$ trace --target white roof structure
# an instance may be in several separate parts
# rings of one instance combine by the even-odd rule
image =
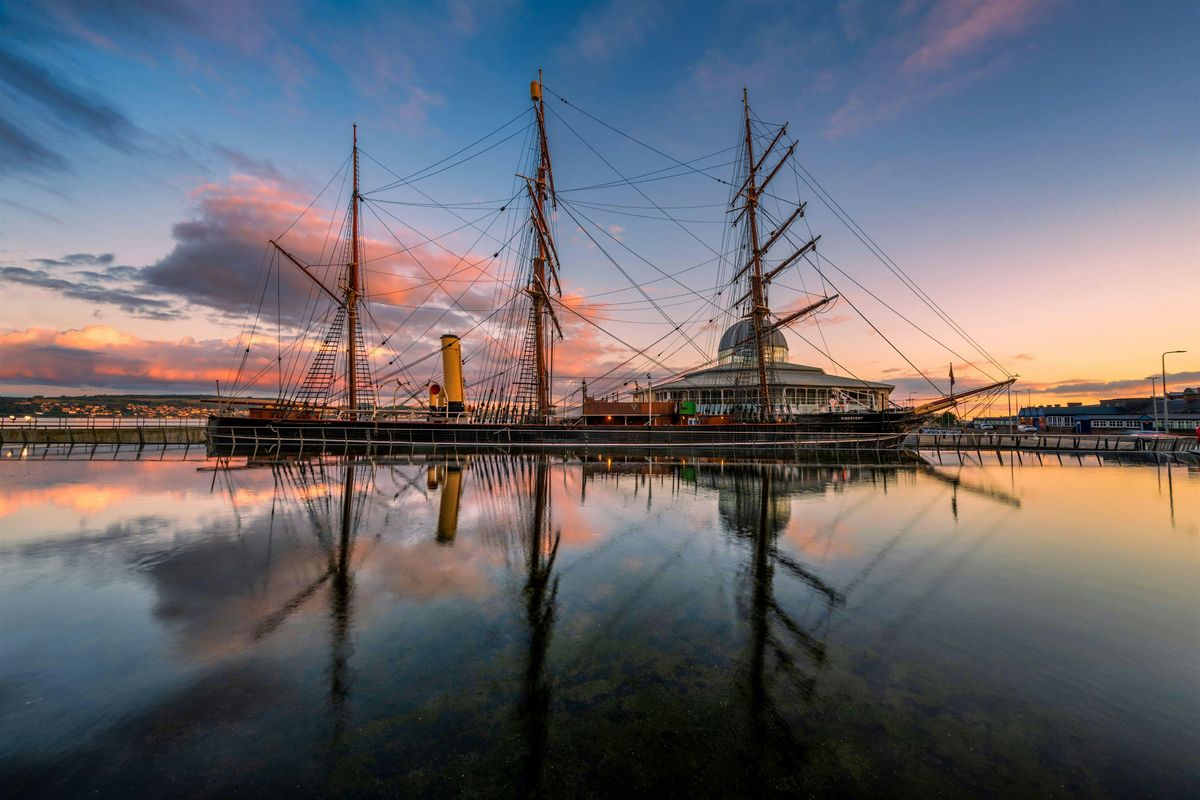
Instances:
[[[686,374],[675,380],[653,386],[655,393],[676,390],[757,387],[758,379],[752,320],[745,319],[736,323],[723,333],[718,349],[718,365]],[[890,384],[866,381],[857,378],[829,374],[817,367],[786,362],[789,352],[787,339],[779,329],[772,330],[766,343],[768,381],[772,387],[808,387],[882,391],[890,393],[895,387]]]

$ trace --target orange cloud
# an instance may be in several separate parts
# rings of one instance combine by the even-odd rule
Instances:
[[[174,341],[143,340],[108,327],[99,325],[63,331],[41,328],[33,328],[0,334],[0,383],[12,383],[135,390],[187,386],[211,390],[215,380],[228,377],[237,339],[197,341],[189,337]],[[264,353],[247,358],[247,369],[268,368],[273,362],[272,354]]]
[[[584,298],[576,294],[565,294],[561,300],[561,305],[567,307],[556,310],[563,328],[564,342],[556,342],[554,357],[554,372],[559,378],[556,392],[561,395],[573,393],[567,404],[579,402],[578,380],[585,378],[594,379],[611,372],[610,378],[627,373],[647,361],[643,356],[630,359],[632,352],[605,331],[609,329],[600,312],[601,307],[584,303]]]

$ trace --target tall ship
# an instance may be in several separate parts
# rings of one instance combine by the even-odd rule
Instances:
[[[784,200],[778,190],[784,171],[801,176],[792,163],[798,143],[787,136],[787,125],[766,124],[756,116],[743,90],[737,146],[725,150],[731,177],[718,179],[711,168],[665,155],[671,167],[629,177],[583,140],[618,176],[610,183],[636,191],[648,209],[698,238],[641,188],[645,183],[693,172],[720,182],[724,189],[722,243],[715,252],[716,276],[711,290],[698,290],[644,257],[586,215],[606,205],[563,199],[555,187],[544,88],[540,73],[529,89],[532,104],[510,134],[506,126],[424,170],[405,176],[393,173],[382,189],[413,188],[434,205],[461,221],[454,231],[477,234],[476,247],[498,247],[490,258],[456,254],[443,240],[409,225],[407,239],[396,232],[404,226],[375,191],[362,191],[357,125],[345,170],[350,192],[335,243],[323,242],[318,253],[300,252],[283,235],[270,239],[265,277],[260,276],[233,375],[208,423],[209,448],[216,452],[354,448],[634,448],[657,451],[894,449],[910,432],[969,398],[995,398],[1015,381],[1005,373],[983,385],[956,393],[943,391],[926,377],[936,395],[917,404],[893,401],[894,385],[791,361],[787,332],[822,314],[841,299],[820,260],[818,235],[798,235],[808,202]],[[628,281],[642,308],[660,316],[663,335],[640,347],[595,318],[562,285],[570,285],[571,267],[561,261],[557,228],[561,216]],[[496,203],[438,204],[418,183],[522,133],[526,135],[525,155],[510,197]],[[441,301],[398,306],[372,294],[367,283],[389,280],[378,265],[399,254],[418,266]],[[629,357],[589,376],[556,376],[554,355],[572,351],[571,330],[612,338]],[[690,317],[681,320],[610,252],[615,245],[693,302]],[[823,290],[777,314],[770,302],[771,289],[805,265],[817,271]],[[394,239],[397,247],[371,254],[363,230],[365,206]],[[303,314],[288,314],[281,309],[285,282],[294,291],[297,280],[308,292]],[[422,263],[417,246],[445,250],[441,273]],[[704,352],[697,331],[722,329],[715,353]],[[704,359],[683,371],[666,361],[686,350]],[[447,317],[468,327],[438,334]],[[396,319],[378,325],[379,301]],[[262,398],[264,381],[274,380],[274,397]],[[270,357],[252,358],[253,349],[274,350]],[[274,341],[268,332],[271,312],[276,316]],[[467,308],[467,298],[489,307]]]

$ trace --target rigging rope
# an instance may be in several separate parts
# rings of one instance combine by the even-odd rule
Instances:
[[[596,117],[578,105],[569,101],[549,87],[544,87],[546,91],[558,98],[564,104],[573,108],[604,127],[633,142],[681,166],[690,167],[688,163],[680,161],[672,156],[624,132]],[[728,185],[730,182],[692,167],[692,171],[719,183]],[[726,148],[719,152],[725,152],[731,148]],[[736,145],[732,147],[740,147]]]
[[[1006,376],[1012,374],[958,324],[922,289],[913,280],[853,219],[804,166],[797,159],[793,167],[798,177],[872,254],[930,309],[960,335],[979,353]]]
[[[412,173],[406,177],[402,177],[388,169],[387,171],[397,178],[394,183],[370,191],[363,194],[373,194],[429,176],[418,177],[422,173],[432,169],[457,156],[503,130],[522,117],[530,113],[528,109],[522,109],[519,113],[487,134],[434,163]]]

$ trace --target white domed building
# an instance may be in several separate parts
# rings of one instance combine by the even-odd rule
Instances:
[[[654,402],[675,403],[680,413],[708,416],[752,417],[758,415],[759,385],[756,349],[752,322],[747,319],[738,322],[724,332],[720,340],[715,366],[688,373],[675,380],[652,387]],[[819,367],[790,363],[787,339],[777,328],[769,334],[764,353],[773,414],[783,420],[799,415],[835,411],[879,411],[888,408],[893,385],[827,373]]]

